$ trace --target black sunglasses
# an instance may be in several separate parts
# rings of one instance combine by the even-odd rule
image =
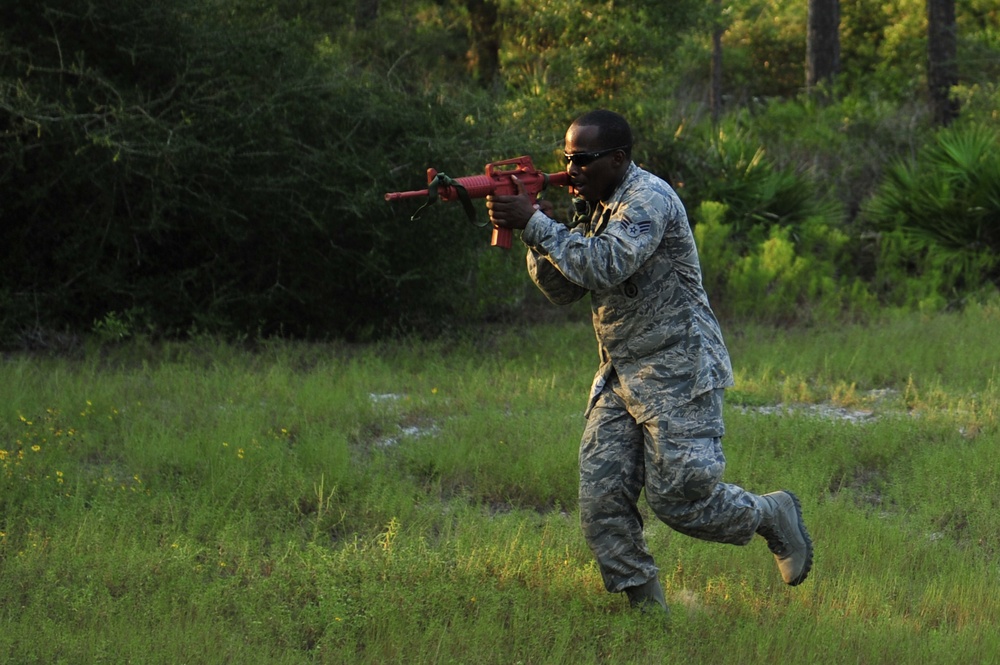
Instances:
[[[567,164],[572,163],[577,166],[582,167],[586,166],[598,159],[619,150],[625,150],[630,146],[620,146],[614,148],[593,152],[563,153]]]

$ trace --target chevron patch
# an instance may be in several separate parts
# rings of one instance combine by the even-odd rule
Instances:
[[[626,222],[624,230],[627,236],[631,238],[637,238],[641,235],[645,234],[649,232],[652,224],[651,221],[635,222]]]

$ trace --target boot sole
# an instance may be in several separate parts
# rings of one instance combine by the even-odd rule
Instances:
[[[795,494],[787,490],[781,490],[791,497],[795,507],[798,525],[800,531],[805,541],[807,553],[806,560],[801,573],[796,578],[786,583],[790,586],[796,586],[802,583],[806,578],[811,570],[813,562],[813,544],[804,522],[800,501]]]

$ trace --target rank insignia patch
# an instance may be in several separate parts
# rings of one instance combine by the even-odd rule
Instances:
[[[645,221],[643,222],[627,222],[624,231],[631,238],[637,238],[641,235],[649,232],[651,225],[651,221]]]

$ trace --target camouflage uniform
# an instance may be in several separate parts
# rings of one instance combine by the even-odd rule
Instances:
[[[600,203],[572,229],[536,211],[523,232],[530,276],[547,298],[557,304],[568,304],[590,293],[601,364],[594,380],[585,415],[588,419],[580,449],[580,511],[584,534],[599,563],[607,589],[615,593],[651,580],[658,572],[645,543],[637,501],[644,485],[648,504],[662,521],[681,533],[712,541],[746,545],[752,538],[761,519],[757,497],[739,487],[719,482],[724,469],[722,407],[724,388],[734,385],[730,361],[717,321],[703,289],[697,251],[682,202],[666,182],[631,163],[624,179],[608,201]]]

